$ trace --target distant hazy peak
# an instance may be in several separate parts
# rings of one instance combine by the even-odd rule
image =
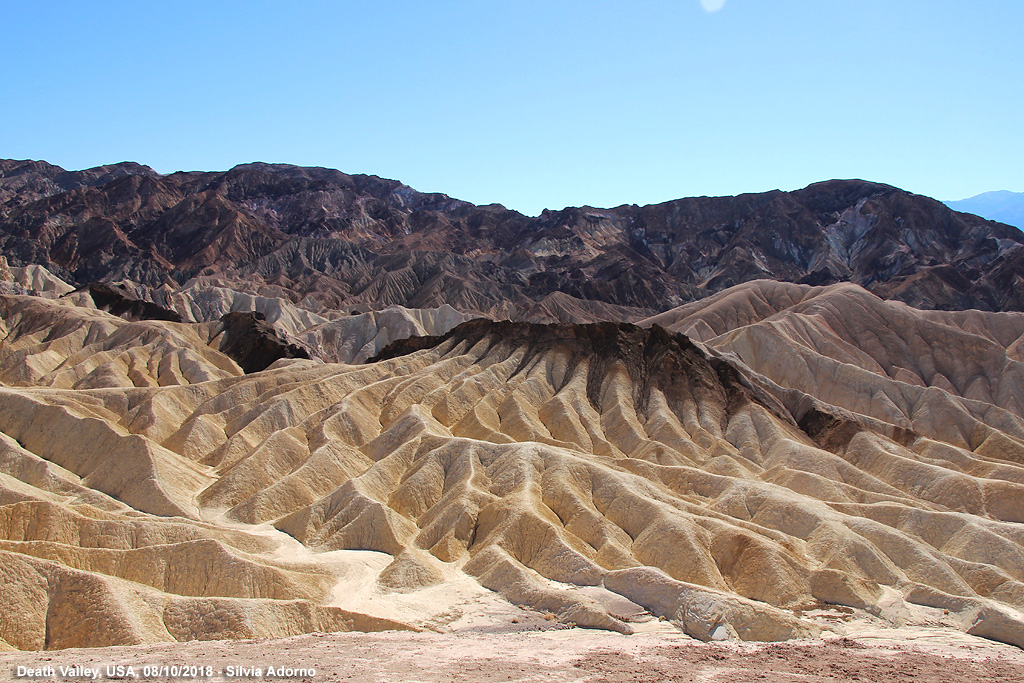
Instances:
[[[990,219],[1013,225],[1019,228],[1024,226],[1024,192],[1013,192],[1005,190],[999,190],[982,193],[966,199],[943,202],[951,208],[958,211],[972,213]]]

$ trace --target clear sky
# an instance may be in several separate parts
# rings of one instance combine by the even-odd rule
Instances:
[[[797,188],[821,179],[861,177],[943,199],[957,199],[990,190],[1024,190],[1024,4],[1021,0],[840,0],[428,1],[410,2],[190,1],[68,2],[0,0],[0,157],[44,159],[72,170],[129,159],[160,170],[220,170],[255,160],[322,166],[395,178],[423,191],[439,191],[477,203],[497,202],[529,214],[570,205],[646,204],[681,197]]]

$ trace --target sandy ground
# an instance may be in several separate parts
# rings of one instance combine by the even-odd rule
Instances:
[[[37,669],[52,665],[58,674],[34,680],[83,680],[59,675],[58,666],[78,666],[98,670],[98,680],[108,680],[106,666],[132,665],[138,680],[189,680],[181,677],[145,676],[144,665],[186,665],[212,667],[213,675],[198,680],[269,680],[267,666],[315,670],[315,675],[299,675],[289,680],[321,682],[344,681],[373,683],[462,681],[469,682],[544,682],[585,681],[597,683],[681,681],[694,682],[814,682],[823,681],[973,683],[1024,681],[1024,651],[941,628],[869,629],[854,637],[770,644],[734,643],[705,644],[691,639],[655,621],[631,636],[577,629],[553,629],[543,624],[516,624],[489,631],[315,634],[275,640],[215,641],[31,653],[0,652],[0,680],[32,680],[16,677],[18,665]],[[227,675],[230,666],[258,669],[233,678]]]

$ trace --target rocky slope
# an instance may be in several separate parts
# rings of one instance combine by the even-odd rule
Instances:
[[[422,194],[396,181],[317,168],[248,163],[225,172],[185,172],[162,176],[147,167],[127,163],[70,173],[43,162],[0,162],[0,247],[13,266],[40,264],[67,281],[81,285],[98,280],[128,280],[152,288],[184,286],[192,277],[213,277],[232,289],[256,296],[283,298],[313,311],[363,306],[363,311],[393,305],[421,308],[449,305],[468,314],[525,319],[554,305],[558,311],[582,309],[584,316],[634,320],[751,280],[763,278],[820,285],[850,280],[886,298],[934,309],[1024,310],[1018,279],[1024,257],[1024,235],[1015,228],[953,211],[940,202],[865,181],[828,181],[798,191],[683,199],[645,207],[569,208],[530,218],[496,205],[476,206],[439,194]]]
[[[1024,647],[1024,429],[1020,351],[1024,314],[924,311],[880,299],[857,285],[810,286],[756,280],[634,325],[615,323],[550,325],[472,320],[445,331],[441,315],[392,313],[436,335],[391,343],[371,363],[356,365],[286,358],[249,375],[229,355],[222,322],[130,321],[96,309],[83,297],[1,296],[0,395],[0,585],[7,607],[0,612],[0,644],[25,649],[181,640],[277,636],[327,630],[441,627],[484,600],[484,588],[560,621],[629,633],[646,613],[698,638],[784,639],[818,634],[853,616],[895,625],[931,621]],[[369,353],[387,334],[382,313],[336,333],[356,340],[342,350]]]

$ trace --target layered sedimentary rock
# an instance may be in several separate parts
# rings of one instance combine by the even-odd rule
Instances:
[[[341,629],[416,628],[426,623],[412,615],[390,618],[366,605],[413,599],[457,581],[475,581],[515,602],[575,624],[630,632],[636,611],[663,617],[697,638],[777,639],[815,635],[829,625],[806,615],[836,607],[899,624],[924,606],[964,630],[1023,646],[1024,570],[1024,440],[1019,353],[1024,314],[922,311],[881,299],[854,285],[818,287],[761,281],[634,324],[549,325],[472,320],[445,331],[457,316],[393,313],[435,335],[391,343],[367,365],[288,358],[248,375],[224,351],[216,322],[130,321],[96,309],[37,297],[0,297],[5,339],[0,347],[0,587],[11,608],[0,612],[0,639],[26,649],[197,638],[248,637]],[[382,314],[360,320],[348,349],[368,354],[381,339]],[[354,585],[374,600],[354,602]]]

